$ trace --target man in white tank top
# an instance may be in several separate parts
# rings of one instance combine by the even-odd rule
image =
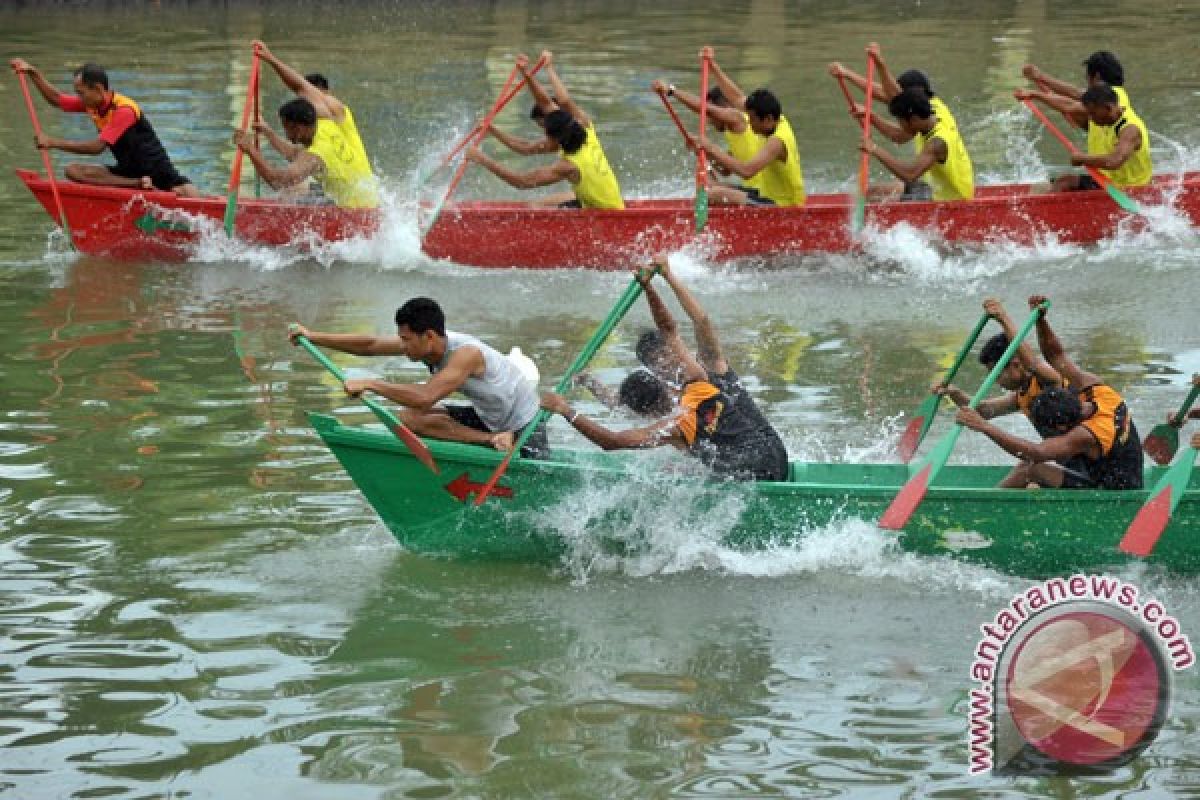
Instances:
[[[405,407],[400,419],[417,434],[431,438],[490,446],[505,451],[511,449],[517,436],[535,418],[540,404],[535,388],[509,358],[472,336],[446,330],[444,314],[436,302],[428,297],[412,298],[396,311],[396,337],[312,332],[300,325],[290,333],[292,340],[305,335],[313,344],[361,356],[403,355],[426,364],[432,376],[424,383],[396,384],[374,379],[344,381],[344,388],[351,397],[368,390]],[[522,456],[543,457],[547,451],[544,426],[531,436],[523,449]],[[463,393],[472,405],[448,405],[439,402],[454,392]]]

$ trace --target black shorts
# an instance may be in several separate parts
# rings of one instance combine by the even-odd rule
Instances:
[[[1086,174],[1078,177],[1078,182],[1074,190],[1080,191],[1085,190],[1092,190],[1102,188],[1090,174]]]
[[[742,186],[736,187],[747,195],[746,204],[750,205],[767,206],[774,206],[777,204],[774,201],[761,195],[760,191],[756,188],[740,185]]]
[[[472,405],[464,405],[448,404],[441,407],[450,417],[463,426],[486,433],[498,433],[488,427],[480,417]],[[543,423],[529,438],[521,450],[521,458],[546,458],[549,454],[549,450],[545,424]],[[513,432],[516,438],[520,437],[524,430]]]
[[[931,201],[933,198],[933,191],[931,185],[923,181],[918,180],[904,184],[903,191],[898,199],[901,201]]]
[[[1093,489],[1118,490],[1139,489],[1143,487],[1143,481],[1140,463],[1133,469],[1124,470],[1118,469],[1097,469],[1095,464],[1082,456],[1075,456],[1059,464],[1065,474],[1061,488],[1066,489]]]
[[[561,202],[555,207],[562,209],[582,209],[582,205],[581,201],[577,199]]]
[[[149,176],[155,188],[164,191],[169,191],[179,186],[191,183],[189,179],[179,174],[171,164],[147,170],[140,169],[135,165],[105,165],[109,172],[116,176],[131,179],[138,179]]]

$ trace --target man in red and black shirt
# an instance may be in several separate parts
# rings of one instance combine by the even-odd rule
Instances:
[[[117,160],[115,166],[69,163],[64,171],[67,178],[78,182],[99,185],[172,191],[181,196],[194,197],[201,195],[187,178],[177,172],[148,120],[134,101],[110,90],[106,70],[95,64],[86,64],[74,72],[74,95],[61,93],[34,67],[22,59],[14,59],[11,63],[15,70],[29,74],[47,103],[67,112],[88,114],[98,130],[98,138],[88,141],[74,141],[54,138],[43,135],[35,137],[37,147],[87,155],[98,155],[109,148]]]

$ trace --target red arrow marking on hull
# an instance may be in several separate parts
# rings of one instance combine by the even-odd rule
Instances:
[[[470,481],[468,472],[464,472],[443,487],[461,502],[465,503],[472,493],[477,493],[483,489],[486,484]],[[511,487],[497,485],[491,492],[489,496],[504,498],[512,498],[514,493]]]

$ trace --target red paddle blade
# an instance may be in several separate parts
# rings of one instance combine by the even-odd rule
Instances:
[[[912,419],[905,429],[897,446],[897,450],[900,460],[904,463],[910,462],[916,452],[920,442],[920,434],[926,418],[922,415]]]
[[[1146,556],[1151,553],[1171,517],[1173,486],[1168,484],[1151,500],[1145,503],[1131,523],[1119,545],[1120,551],[1137,556]]]
[[[401,439],[418,460],[435,474],[440,474],[440,470],[426,444],[408,428],[402,425],[388,425],[397,437]]]
[[[511,459],[517,448],[515,447],[507,453],[502,461],[484,486],[477,494],[473,505],[477,507],[483,504],[505,472]]]
[[[878,522],[879,527],[888,530],[899,531],[903,529],[927,492],[933,464],[927,464],[919,473],[911,478],[900,491],[893,500]]]
[[[1174,456],[1178,445],[1177,439],[1173,442],[1169,436],[1162,436],[1153,431],[1143,441],[1143,449],[1158,465],[1165,465],[1170,463]]]

